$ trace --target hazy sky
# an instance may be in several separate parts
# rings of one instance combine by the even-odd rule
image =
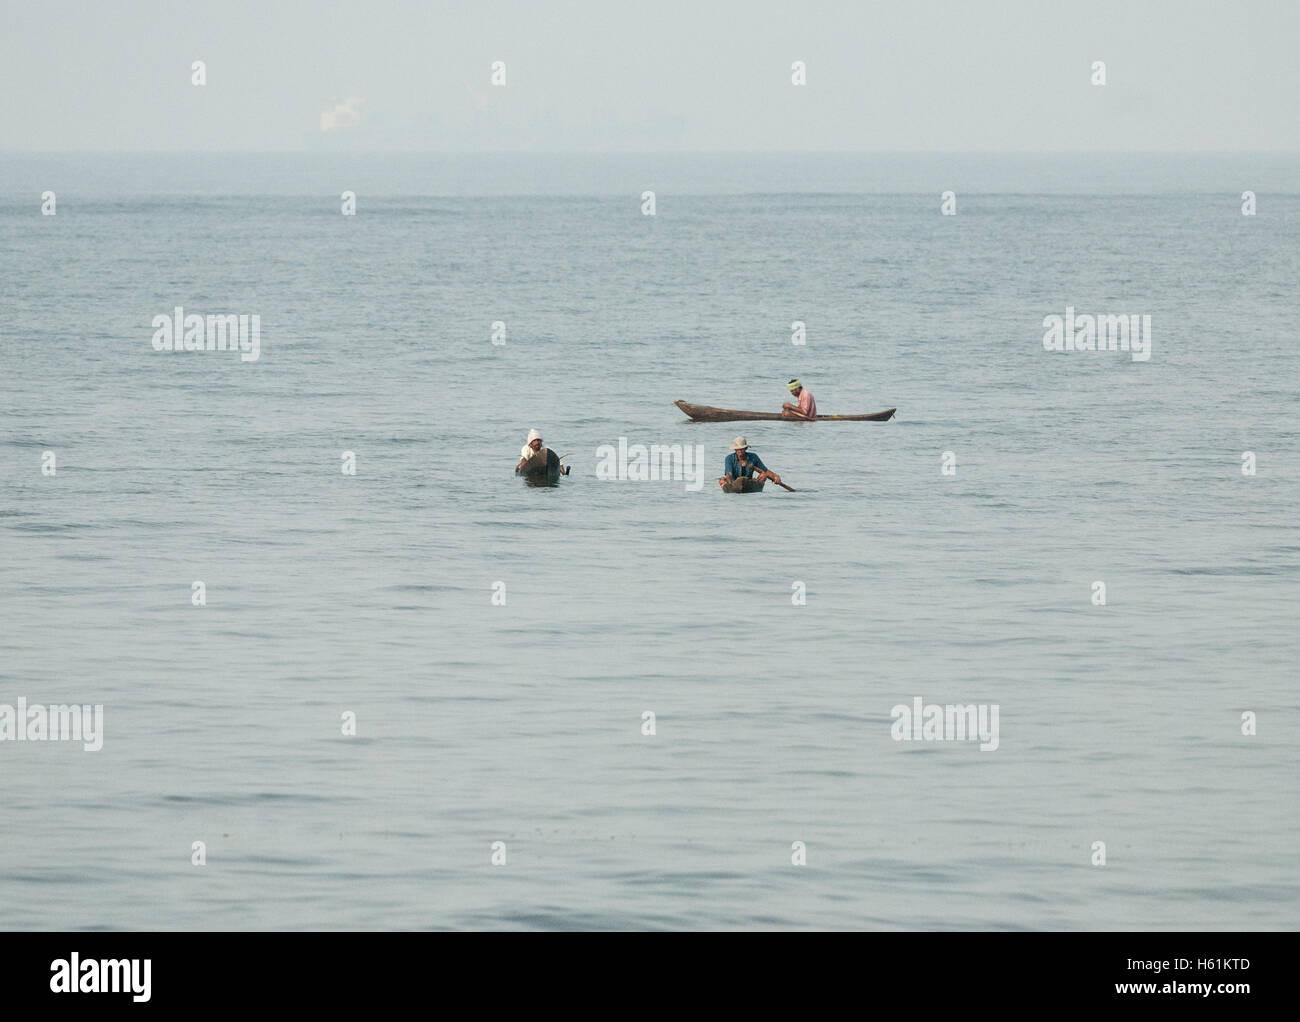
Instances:
[[[0,150],[288,150],[345,148],[460,151],[861,150],[984,151],[1139,150],[1300,150],[1300,5],[1288,0],[1217,2],[1054,0],[899,0],[895,2],[575,2],[280,2],[265,0],[177,3],[114,0],[103,4],[0,0]],[[791,85],[791,62],[806,61],[808,85]],[[493,60],[506,63],[506,87],[490,85]],[[191,85],[193,60],[206,61],[207,85]],[[1106,61],[1106,86],[1089,83],[1094,60]]]

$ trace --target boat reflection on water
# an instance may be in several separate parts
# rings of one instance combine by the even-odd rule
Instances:
[[[523,476],[525,485],[529,487],[558,487],[558,476],[553,477],[545,473]]]

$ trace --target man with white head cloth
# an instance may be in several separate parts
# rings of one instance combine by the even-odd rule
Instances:
[[[521,459],[516,468],[516,472],[523,468],[524,464],[541,452],[543,446],[542,437],[538,429],[530,429],[525,445],[521,449]]]

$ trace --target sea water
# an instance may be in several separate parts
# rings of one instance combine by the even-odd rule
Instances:
[[[1300,167],[1285,158],[669,157],[306,157],[0,157],[0,704],[102,706],[102,748],[54,740],[0,741],[0,928],[1294,928],[1299,922],[1297,787],[1300,434],[1297,424]],[[775,411],[797,374],[826,414],[900,410],[886,423],[688,423],[672,401]],[[157,350],[155,320],[183,314],[260,317],[260,352]],[[1045,319],[1149,315],[1151,352],[1047,350]],[[601,446],[702,448],[706,480],[596,478]],[[724,496],[714,482],[736,433],[797,491]],[[901,728],[899,708],[978,706],[997,743]],[[556,487],[527,488],[511,472],[532,427],[574,468]]]

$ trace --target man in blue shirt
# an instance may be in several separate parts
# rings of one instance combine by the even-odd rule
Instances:
[[[757,455],[748,452],[746,439],[742,436],[737,436],[734,440],[731,449],[724,462],[724,475],[718,481],[721,488],[726,489],[738,480],[745,479],[752,479],[757,482],[768,480],[781,484],[780,476],[768,469]]]

